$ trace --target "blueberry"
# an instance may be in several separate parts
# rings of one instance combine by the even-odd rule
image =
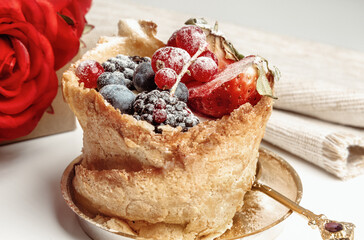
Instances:
[[[118,109],[123,113],[127,113],[131,110],[135,97],[134,93],[127,88],[126,86],[122,85],[117,85],[111,84],[113,85],[107,85],[99,90],[100,93],[104,98],[106,100],[114,107]]]
[[[125,85],[125,78],[123,73],[117,71],[115,72],[105,72],[100,75],[97,80],[97,87],[99,90],[104,87],[104,86],[113,84],[114,85]]]
[[[181,101],[185,102],[187,103],[189,95],[189,93],[188,89],[184,83],[180,82],[177,86],[176,90],[174,95]]]
[[[155,85],[154,78],[155,74],[153,70],[150,62],[144,62],[139,64],[134,73],[133,80],[134,85],[137,91],[141,92],[144,91],[150,91],[157,88],[156,83]]]

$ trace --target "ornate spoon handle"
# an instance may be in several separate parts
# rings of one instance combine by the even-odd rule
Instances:
[[[351,223],[345,222],[340,222],[332,220],[327,219],[327,217],[321,214],[317,215],[310,211],[302,207],[278,192],[270,187],[259,182],[255,181],[253,185],[252,190],[256,190],[266,194],[283,205],[299,214],[305,216],[309,220],[308,224],[312,227],[318,227],[320,231],[323,240],[354,240],[354,231],[355,225]]]

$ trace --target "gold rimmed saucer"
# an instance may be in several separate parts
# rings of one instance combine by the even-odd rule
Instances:
[[[275,239],[280,233],[284,225],[284,220],[291,215],[292,211],[282,205],[259,191],[249,191],[245,197],[245,204],[242,210],[235,215],[232,228],[217,239],[221,240],[244,239],[244,240]],[[259,161],[264,171],[259,181],[268,185],[275,189],[296,203],[300,202],[302,195],[302,186],[300,178],[294,169],[283,159],[274,153],[262,147],[259,152]],[[75,213],[78,217],[82,229],[94,240],[109,239],[114,240],[120,240],[141,239],[108,227],[95,221],[93,215],[85,211],[75,202],[73,193],[72,180],[74,176],[74,166],[78,164],[82,159],[82,155],[70,163],[63,173],[61,184],[61,188],[62,194],[67,204]]]

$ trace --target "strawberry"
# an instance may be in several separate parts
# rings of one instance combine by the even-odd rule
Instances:
[[[189,89],[189,101],[188,103],[191,108],[196,111],[213,117],[221,117],[224,115],[230,114],[233,110],[248,102],[254,106],[261,98],[261,96],[258,92],[257,87],[257,81],[261,74],[269,78],[272,76],[269,71],[267,72],[263,71],[262,67],[255,62],[260,58],[253,56],[249,56],[239,61],[226,66],[224,70],[215,76],[214,79],[207,83],[202,85],[190,86]]]

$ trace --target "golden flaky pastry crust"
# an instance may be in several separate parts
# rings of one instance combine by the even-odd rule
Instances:
[[[272,109],[272,100],[264,96],[255,107],[247,103],[221,119],[202,122],[185,133],[171,127],[166,127],[162,134],[155,133],[153,126],[146,122],[136,120],[130,115],[122,114],[105,101],[95,89],[87,89],[80,85],[74,71],[81,60],[92,59],[102,62],[118,54],[146,56],[151,56],[155,50],[163,46],[163,43],[155,38],[156,26],[153,22],[125,20],[119,22],[119,37],[102,37],[96,48],[88,52],[65,73],[63,79],[63,90],[65,98],[76,115],[84,131],[82,163],[75,168],[75,176],[73,184],[78,200],[94,213],[116,218],[120,221],[128,224],[138,236],[156,239],[212,239],[219,236],[231,226],[233,216],[242,207],[244,195],[251,187],[254,178],[259,145],[263,136],[266,124]]]

